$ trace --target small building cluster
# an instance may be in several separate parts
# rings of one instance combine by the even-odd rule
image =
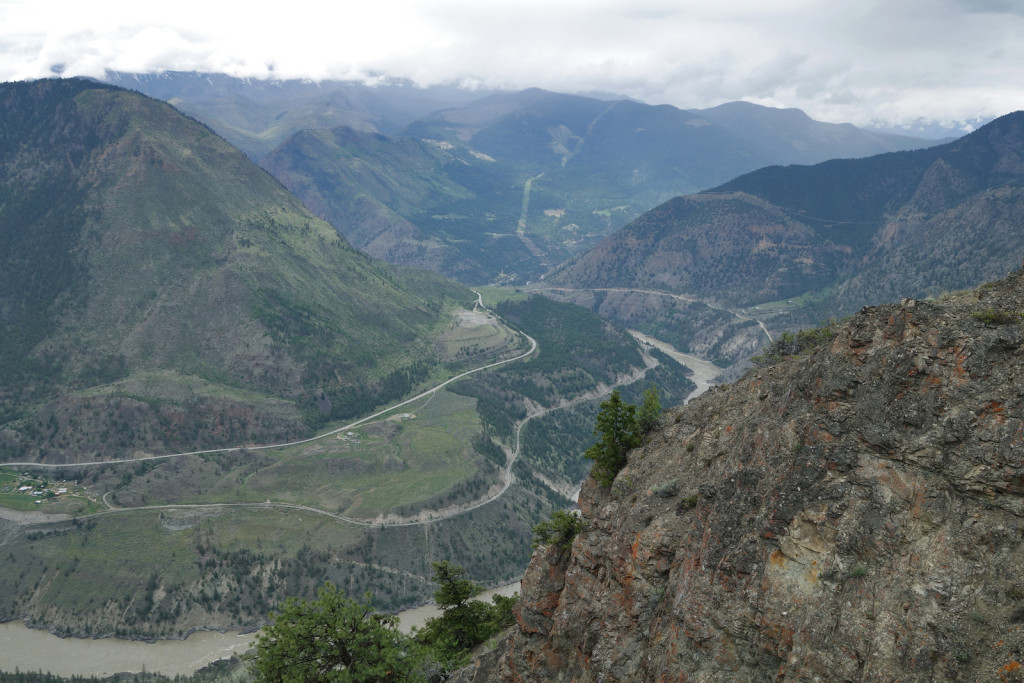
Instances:
[[[73,484],[69,482],[50,483],[45,480],[41,482],[36,480],[28,479],[22,479],[17,486],[16,492],[38,498],[34,502],[41,505],[43,499],[66,494],[68,493],[69,489]]]

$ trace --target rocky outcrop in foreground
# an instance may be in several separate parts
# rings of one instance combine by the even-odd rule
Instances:
[[[871,680],[1020,680],[1024,658],[1024,443],[1024,276],[1018,272],[999,282],[944,301],[914,301],[865,309],[839,326],[835,337],[811,351],[759,370],[664,417],[661,428],[631,458],[608,490],[586,482],[580,500],[586,527],[567,552],[551,547],[537,551],[524,579],[517,626],[499,648],[463,674],[464,680],[540,681]]]

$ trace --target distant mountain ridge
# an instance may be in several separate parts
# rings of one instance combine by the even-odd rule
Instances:
[[[1018,112],[1000,118],[958,141],[927,149],[890,153],[858,160],[834,160],[811,166],[770,167],[746,174],[704,193],[676,198],[651,211],[552,274],[547,282],[561,286],[646,288],[692,294],[737,307],[808,295],[818,299],[811,312],[842,315],[868,303],[904,296],[924,297],[990,280],[1019,265],[1024,255],[1020,226],[1024,220],[1024,113]]]
[[[301,435],[323,420],[351,415],[402,393],[428,374],[436,361],[433,339],[449,325],[452,308],[473,298],[472,293],[434,274],[410,271],[374,261],[352,249],[330,226],[314,217],[274,179],[209,130],[165,104],[139,94],[82,80],[54,80],[0,85],[0,315],[0,348],[0,453],[4,458],[41,457],[51,460],[104,457],[137,449],[184,449],[197,444],[229,444]],[[111,442],[109,431],[124,421],[132,425]]]
[[[865,157],[887,152],[908,150],[940,144],[949,140],[923,140],[917,137],[865,130],[848,123],[840,124],[815,121],[800,109],[776,109],[738,100],[707,109],[694,109],[690,111],[732,132],[748,142],[762,153],[776,158],[772,165],[812,164],[831,159]]]
[[[298,132],[260,162],[358,247],[379,258],[437,270],[465,282],[498,281],[521,283],[537,277],[648,209],[672,197],[705,188],[764,165],[860,155],[929,143],[922,140],[887,138],[847,126],[818,123],[796,110],[783,112],[753,105],[741,105],[742,116],[730,118],[731,127],[669,105],[652,106],[628,100],[603,100],[531,89],[520,92],[493,94],[462,107],[446,109],[412,123],[399,134],[388,139],[339,130]],[[772,132],[770,122],[781,117],[790,121],[783,130]],[[408,197],[396,195],[395,188],[409,189]],[[733,107],[715,109],[722,118]]]
[[[238,78],[216,73],[170,72],[147,74],[108,72],[104,81],[166,101],[182,111],[203,121],[254,160],[261,158],[292,134],[305,129],[323,129],[343,125],[367,132],[395,133],[409,123],[436,110],[466,103],[486,95],[489,91],[474,91],[448,86],[421,88],[401,83],[370,86],[357,82],[330,80],[316,82],[307,80]]]
[[[407,127],[402,133],[416,137],[439,136],[445,139],[457,138],[498,159],[518,159],[533,170],[616,162],[622,170],[656,161],[674,164],[676,185],[681,193],[706,188],[765,165],[813,163],[835,158],[868,156],[885,152],[931,146],[935,142],[907,136],[882,135],[865,131],[849,124],[832,124],[815,121],[798,109],[774,109],[746,102],[733,102],[709,109],[687,111],[668,105],[650,105],[630,100],[601,100],[532,88],[516,93],[497,93],[459,108],[440,111]]]

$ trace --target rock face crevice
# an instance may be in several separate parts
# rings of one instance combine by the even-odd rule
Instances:
[[[1024,277],[1019,271],[998,282],[944,301],[913,301],[864,309],[839,327],[837,336],[815,350],[756,371],[669,414],[607,490],[587,481],[579,499],[586,526],[569,551],[538,549],[524,578],[517,626],[499,648],[462,675],[467,680],[539,681],[864,680],[1019,680],[1024,653],[1024,325]]]

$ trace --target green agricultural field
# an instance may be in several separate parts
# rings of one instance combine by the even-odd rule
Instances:
[[[0,471],[0,506],[21,510],[28,510],[35,506],[35,500],[39,497],[29,495],[29,492],[17,491],[21,486],[36,486],[40,484],[40,480],[30,479],[8,472]]]
[[[39,502],[16,489],[23,485],[43,486],[45,474],[0,473],[0,502],[12,511],[92,513],[69,520],[21,526],[0,517],[0,538],[6,538],[4,570],[0,574],[0,611],[61,624],[62,633],[81,635],[168,636],[199,627],[259,625],[271,609],[288,595],[311,595],[323,580],[333,581],[355,596],[372,589],[377,607],[394,610],[431,595],[429,562],[416,564],[414,573],[401,568],[406,561],[376,543],[385,531],[342,519],[367,520],[478,501],[500,478],[499,470],[472,447],[483,428],[474,399],[440,390],[366,424],[302,444],[275,450],[247,450],[76,468],[66,474],[82,478],[79,486]],[[542,514],[536,503],[524,509],[527,518],[495,508],[513,522],[501,544],[502,567],[487,565],[493,555],[462,543],[469,518],[438,523],[434,532],[423,526],[406,527],[419,556],[472,562],[481,581],[505,579],[521,570],[533,516]],[[77,509],[70,507],[71,493],[80,501]]]
[[[755,306],[748,307],[748,310],[765,311],[769,312],[793,310],[817,303],[831,294],[831,289],[825,289],[819,292],[810,292],[802,295],[779,300],[760,303]]]
[[[598,215],[606,217],[610,217],[614,212],[622,212],[628,210],[630,207],[626,205],[620,205],[622,206],[617,206],[606,209],[599,210],[595,210],[592,212],[594,215]]]
[[[42,499],[38,496],[33,496],[26,492],[21,492],[15,491],[6,491],[0,492],[0,506],[22,511],[38,509],[41,504],[35,502]]]
[[[524,301],[530,297],[531,293],[505,287],[487,286],[476,287],[476,290],[482,295],[485,306],[489,307],[493,307],[502,302],[507,301],[514,301],[512,302]]]
[[[197,455],[148,462],[144,472],[128,471],[106,484],[98,483],[98,494],[109,492],[108,499],[118,507],[276,502],[301,505],[359,519],[386,515],[396,509],[441,496],[459,484],[471,480],[481,467],[480,456],[469,446],[482,427],[474,399],[440,390],[381,419],[313,441],[280,449]],[[40,505],[49,511],[49,500]]]
[[[836,287],[828,286],[819,290],[807,292],[801,295],[779,300],[761,303],[754,306],[747,306],[745,313],[765,321],[774,332],[817,325],[830,316],[831,307],[835,304]]]
[[[355,596],[371,590],[375,606],[392,610],[429,598],[434,588],[429,579],[432,559],[448,559],[469,567],[477,580],[492,582],[516,577],[529,557],[528,545],[533,522],[550,511],[552,502],[528,480],[526,488],[516,485],[504,497],[468,514],[424,525],[371,527],[356,525],[314,510],[262,504],[109,510],[74,520],[39,524],[22,531],[0,519],[5,571],[0,572],[0,612],[27,616],[28,623],[56,625],[62,634],[166,637],[213,625],[236,628],[260,625],[270,610],[288,595],[308,595],[327,579]],[[473,402],[450,394],[434,406],[438,420],[434,428],[460,428],[459,408]],[[436,434],[412,434],[415,419],[407,421],[408,443],[436,444]],[[392,487],[380,486],[379,507]],[[160,468],[153,468],[138,478],[148,481]],[[441,484],[424,490],[424,495],[446,489]],[[371,491],[366,506],[376,499]],[[420,410],[429,415],[431,405]]]

